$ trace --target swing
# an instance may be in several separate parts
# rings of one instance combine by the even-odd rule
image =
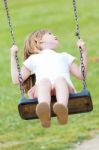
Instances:
[[[91,97],[90,93],[87,89],[85,74],[85,68],[83,62],[82,51],[81,47],[79,47],[80,53],[81,69],[83,77],[83,89],[78,93],[74,93],[69,95],[69,99],[68,106],[69,114],[76,114],[80,113],[89,112],[93,110],[93,106]],[[18,72],[18,76],[20,85],[21,97],[20,101],[18,105],[18,110],[21,118],[27,120],[31,119],[35,119],[37,118],[36,111],[35,113],[36,106],[38,102],[37,98],[33,99],[27,99],[25,96],[23,81],[20,69],[20,67],[18,57],[16,52],[15,58],[16,56],[16,60]],[[13,30],[10,18],[9,11],[7,4],[7,0],[3,0],[5,8],[8,21],[9,28],[12,41],[13,46],[15,43],[14,37]],[[80,40],[80,37],[78,21],[76,1],[77,0],[73,0],[73,4],[74,12],[76,27],[76,35]],[[51,116],[55,116],[55,115],[52,109],[53,104],[56,102],[56,98],[57,97],[53,96],[51,98]]]

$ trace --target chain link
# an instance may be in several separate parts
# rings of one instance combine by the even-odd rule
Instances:
[[[10,35],[11,35],[12,45],[15,45],[15,41],[13,29],[11,22],[11,17],[10,19],[9,11],[7,3],[7,0],[3,0],[4,2],[5,9],[6,11],[7,19],[9,27]],[[15,57],[17,66],[18,74],[18,78],[20,85],[20,87],[21,95],[24,96],[24,88],[23,81],[20,69],[19,60],[17,54],[17,53],[16,51]]]
[[[83,89],[86,89],[87,87],[86,81],[85,70],[84,62],[83,58],[82,49],[83,48],[79,47],[80,53],[80,58],[81,66],[81,70],[83,78]],[[73,0],[74,16],[75,17],[76,31],[76,35],[78,38],[79,40],[80,38],[80,33],[78,21],[77,7],[77,5],[76,0]]]

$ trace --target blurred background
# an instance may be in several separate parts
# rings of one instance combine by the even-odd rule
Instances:
[[[60,126],[58,123],[56,117],[52,118],[51,128],[47,129],[42,128],[38,119],[34,120],[26,121],[21,119],[18,112],[17,107],[20,97],[20,92],[19,87],[12,84],[10,72],[10,47],[12,46],[11,39],[7,22],[3,1],[0,1],[0,150],[68,150],[73,149],[75,143],[79,143],[86,139],[91,138],[95,134],[99,134],[99,96],[98,92],[99,88],[99,1],[97,0],[92,1],[88,0],[77,0],[78,13],[78,17],[80,29],[81,38],[85,41],[88,52],[88,60],[89,64],[88,66],[87,81],[87,85],[92,97],[94,108],[92,112],[82,114],[74,115],[69,115],[69,120],[67,126]],[[77,58],[77,62],[79,63],[79,51],[76,45],[77,39],[75,36],[75,23],[74,18],[73,5],[72,0],[49,0],[30,0],[26,1],[22,0],[21,1],[17,0],[12,1],[8,0],[8,5],[10,12],[12,25],[13,25],[15,40],[20,50],[18,56],[19,56],[20,64],[21,66],[23,59],[23,53],[24,41],[27,35],[31,32],[40,29],[47,29],[53,32],[60,40],[60,46],[58,51],[66,51],[73,55]],[[77,80],[72,77],[75,87],[79,92],[82,88],[82,82]]]

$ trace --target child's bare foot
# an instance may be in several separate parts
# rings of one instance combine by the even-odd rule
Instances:
[[[56,102],[53,107],[53,109],[54,113],[58,116],[57,117],[59,124],[63,125],[67,123],[68,119],[68,110],[63,104]]]
[[[45,102],[41,102],[43,103],[39,103],[36,108],[36,113],[40,120],[43,127],[46,128],[50,127],[50,109],[49,105]]]

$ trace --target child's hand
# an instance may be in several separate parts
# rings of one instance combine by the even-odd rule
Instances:
[[[81,50],[84,51],[86,50],[85,46],[85,42],[81,39],[80,38],[77,42],[78,49],[79,48],[83,49]]]
[[[10,49],[12,54],[16,54],[14,53],[18,52],[19,49],[18,48],[16,45],[13,45]]]

